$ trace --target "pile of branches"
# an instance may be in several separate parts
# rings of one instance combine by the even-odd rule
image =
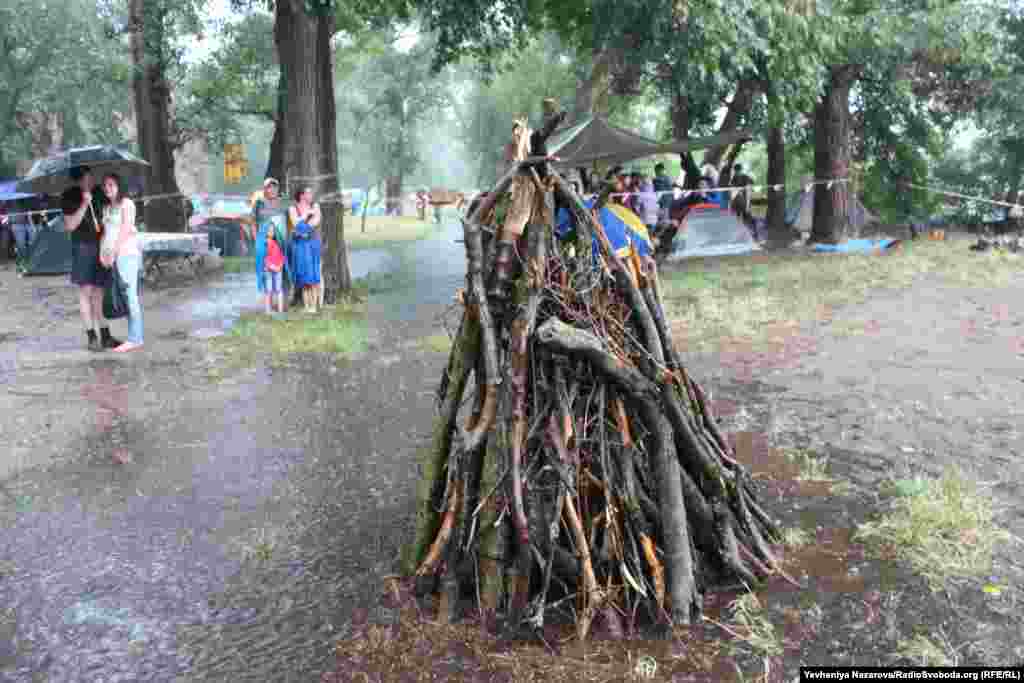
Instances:
[[[663,624],[689,623],[699,618],[702,593],[714,586],[752,584],[781,571],[769,545],[778,541],[778,530],[758,503],[749,473],[734,457],[700,384],[688,375],[670,336],[653,261],[616,254],[596,215],[611,191],[607,187],[590,209],[544,158],[530,157],[514,166],[464,221],[467,279],[461,323],[438,392],[440,410],[431,445],[422,456],[413,560],[419,591],[440,593],[440,619],[454,619],[468,599],[521,633],[541,628],[551,607],[571,608],[580,637],[585,639],[596,618],[605,619],[610,633],[623,633],[623,620],[643,611]],[[532,183],[534,203],[513,271],[503,270],[495,257],[501,226],[492,223],[496,200],[506,201],[511,183]],[[576,228],[561,240],[554,235],[555,204],[570,211]],[[502,277],[511,285],[502,296]]]

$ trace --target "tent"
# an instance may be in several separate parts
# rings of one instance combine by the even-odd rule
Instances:
[[[30,198],[36,195],[17,191],[17,179],[0,180],[0,201],[13,201]]]
[[[722,145],[727,145],[751,137],[750,131],[734,131],[700,139],[660,143],[623,128],[615,126],[601,116],[591,116],[576,122],[559,127],[548,140],[547,151],[558,158],[554,165],[560,168],[583,166],[598,163],[616,164],[661,154],[677,154]]]
[[[23,265],[23,275],[61,275],[70,273],[72,264],[72,252],[70,235],[64,228],[64,214],[58,214],[55,218],[51,219],[48,224],[40,229],[31,244],[28,257]]]
[[[787,225],[801,232],[811,232],[813,220],[814,189],[809,192],[801,191],[788,196],[786,202],[786,213],[785,220]],[[877,223],[879,219],[866,208],[856,195],[850,194],[848,205],[848,216],[851,226],[858,230],[872,223]]]
[[[715,204],[697,204],[691,208],[685,219],[684,224],[673,239],[672,249],[665,259],[670,261],[693,257],[714,256],[749,253],[760,249],[749,230],[732,210],[723,208]]]

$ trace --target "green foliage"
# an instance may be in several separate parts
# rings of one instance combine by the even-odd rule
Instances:
[[[574,75],[572,54],[556,36],[545,32],[528,44],[523,52],[517,52],[496,65],[501,78],[486,80],[477,65],[463,63],[457,68],[454,76],[463,94],[456,105],[460,139],[475,170],[476,184],[483,187],[496,180],[497,167],[503,153],[502,145],[511,140],[512,121],[516,117],[526,115],[535,126],[541,121],[541,100],[550,97],[568,106],[575,92],[576,80]]]
[[[56,115],[63,121],[65,145],[89,142],[123,142],[117,125],[128,110],[130,98],[126,88],[130,78],[129,67],[115,38],[116,27],[109,16],[96,17],[96,4],[87,0],[7,0],[0,4],[0,168],[4,173],[12,173],[15,160],[28,158],[31,140],[21,115],[43,113]]]
[[[343,67],[348,75],[337,88],[347,94],[339,111],[339,130],[349,131],[347,153],[341,156],[345,176],[362,184],[391,175],[405,177],[417,169],[423,161],[422,142],[430,136],[431,116],[451,104],[449,89],[441,76],[432,74],[430,68],[431,41],[422,39],[407,52],[399,48],[397,33],[365,33],[354,38]],[[354,59],[351,51],[356,45],[361,49],[362,59]]]
[[[265,13],[257,12],[224,27],[221,33],[221,46],[205,60],[192,69],[186,88],[184,114],[191,122],[191,126],[216,146],[239,139],[246,132],[243,123],[247,117],[271,123],[276,118],[279,74],[273,35],[273,18]]]

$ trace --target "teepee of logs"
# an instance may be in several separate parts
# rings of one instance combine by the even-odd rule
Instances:
[[[621,618],[643,608],[663,624],[687,624],[699,617],[702,593],[722,584],[751,585],[781,570],[770,545],[778,540],[778,530],[757,501],[751,477],[734,456],[714,417],[706,392],[686,370],[670,336],[653,261],[617,255],[596,216],[611,192],[606,187],[590,209],[551,165],[544,142],[564,117],[548,109],[544,127],[531,132],[525,119],[516,120],[507,156],[511,166],[493,189],[476,201],[463,221],[468,286],[458,294],[463,314],[438,391],[439,413],[430,445],[421,452],[415,538],[405,558],[421,592],[439,592],[440,618],[448,621],[467,601],[516,629],[539,629],[554,605],[574,618],[580,638],[586,638],[596,617],[608,620],[609,632],[622,632]],[[559,240],[554,230],[556,205],[569,210],[576,228]]]

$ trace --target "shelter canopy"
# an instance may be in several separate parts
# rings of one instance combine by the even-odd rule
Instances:
[[[701,149],[730,144],[753,137],[749,131],[739,130],[697,139],[661,143],[610,123],[604,117],[591,116],[558,128],[548,141],[548,152],[559,159],[554,165],[560,167],[572,167],[589,165],[595,163],[619,164],[660,154],[680,154]]]

